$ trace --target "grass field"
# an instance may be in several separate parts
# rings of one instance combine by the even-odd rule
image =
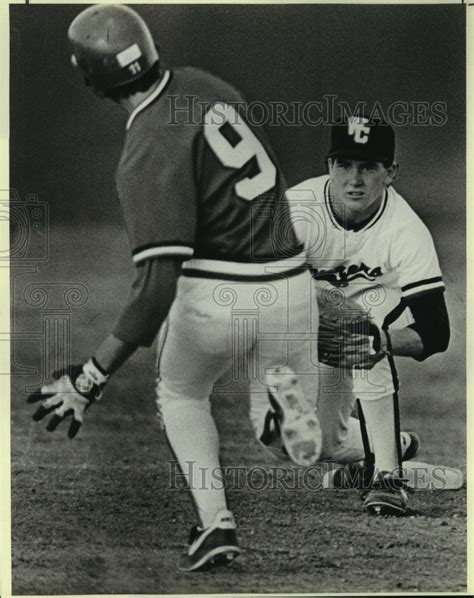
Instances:
[[[229,491],[230,504],[238,520],[243,556],[231,568],[190,575],[178,573],[176,567],[194,517],[186,492],[168,488],[171,458],[155,415],[153,352],[140,350],[111,381],[103,401],[91,410],[77,439],[69,442],[63,429],[51,435],[31,420],[31,407],[25,404],[25,388],[40,383],[41,355],[53,351],[58,326],[71,327],[72,358],[86,359],[113,322],[134,275],[123,231],[110,228],[77,231],[73,228],[52,230],[50,259],[35,272],[14,270],[14,333],[25,337],[15,343],[12,388],[12,570],[14,594],[86,594],[304,592],[464,591],[466,587],[466,491],[413,492],[410,505],[421,515],[391,520],[368,519],[361,509],[359,493],[348,491],[237,488]],[[453,228],[439,235],[438,246],[447,283],[453,338],[449,351],[421,365],[400,360],[402,427],[419,431],[423,445],[418,459],[465,468],[464,275],[457,231]],[[235,396],[215,397],[213,406],[221,433],[223,465],[230,467],[264,468],[267,473],[275,465],[253,439],[247,417],[245,383]],[[90,294],[82,307],[64,308],[64,286],[85,285]],[[31,284],[46,288],[50,295],[47,305],[24,301]],[[287,479],[291,480],[295,470],[288,466]]]

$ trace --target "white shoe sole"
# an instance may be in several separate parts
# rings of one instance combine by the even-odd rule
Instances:
[[[289,367],[281,367],[270,370],[266,376],[266,383],[273,398],[279,407],[281,418],[281,438],[291,460],[298,465],[307,467],[315,464],[320,457],[322,446],[322,431],[315,410],[304,396],[296,376]]]
[[[241,550],[236,546],[228,545],[230,546],[219,546],[203,555],[202,558],[195,562],[191,562],[185,563],[178,567],[178,570],[184,572],[196,572],[203,568],[211,568],[217,566],[226,566],[230,564],[241,554]]]

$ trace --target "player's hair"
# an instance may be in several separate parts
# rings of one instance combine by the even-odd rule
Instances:
[[[160,62],[156,61],[152,66],[145,74],[134,81],[124,85],[109,89],[104,92],[104,97],[108,98],[116,102],[122,99],[124,99],[138,92],[145,92],[155,83],[160,79],[161,73]]]

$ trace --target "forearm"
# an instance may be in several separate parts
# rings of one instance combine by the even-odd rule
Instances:
[[[111,374],[121,367],[126,360],[132,355],[137,348],[137,344],[129,344],[119,339],[112,334],[110,334],[103,342],[95,353],[94,358],[98,367],[102,369],[104,373]]]
[[[132,288],[132,292],[128,302],[124,308],[113,329],[112,333],[115,338],[130,346],[151,346],[163,322],[166,318],[176,295],[177,283],[181,268],[182,258],[172,257],[150,259],[138,267],[137,277]]]
[[[111,374],[119,368],[134,352],[140,346],[150,346],[168,313],[176,293],[176,286],[181,266],[181,259],[171,257],[164,259],[154,259],[145,263],[140,267],[129,299],[116,323],[113,332],[107,337],[94,355],[94,359],[98,367],[103,370],[104,374]]]
[[[391,353],[396,356],[405,356],[414,358],[418,360],[422,358],[425,350],[423,342],[419,334],[413,328],[407,328],[391,330],[389,333],[389,337],[391,344]]]

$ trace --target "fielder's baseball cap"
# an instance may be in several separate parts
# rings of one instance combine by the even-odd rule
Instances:
[[[393,162],[395,153],[395,136],[392,127],[380,119],[374,121],[364,116],[355,116],[340,119],[331,128],[331,148],[326,158],[340,157],[380,162]]]

